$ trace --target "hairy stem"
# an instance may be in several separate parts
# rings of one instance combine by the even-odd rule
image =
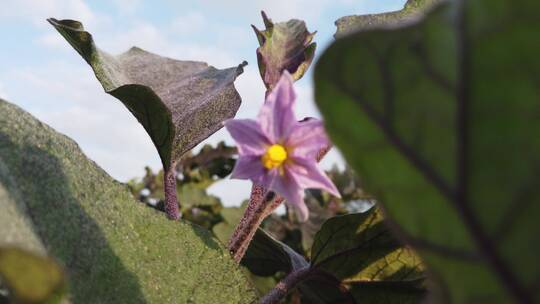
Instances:
[[[237,263],[240,263],[257,229],[265,218],[270,214],[283,202],[283,198],[278,196],[273,192],[259,185],[254,184],[252,188],[250,200],[242,218],[235,230],[228,244],[228,248]]]
[[[254,236],[256,231],[264,219],[274,211],[284,200],[284,198],[265,188],[259,185],[252,185],[250,200],[242,218],[235,229],[229,241],[228,248],[236,262],[240,263]],[[327,153],[332,148],[329,146],[321,149],[317,156],[317,161],[320,161]]]
[[[294,271],[289,274],[282,280],[267,294],[261,299],[260,304],[271,304],[278,303],[300,282],[310,275],[311,269],[308,267],[298,270]]]
[[[175,164],[171,164],[168,168],[164,168],[164,184],[165,206],[165,211],[170,220],[176,220],[180,219],[179,204],[177,200],[176,181],[176,177]]]

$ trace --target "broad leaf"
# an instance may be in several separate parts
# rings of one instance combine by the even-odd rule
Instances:
[[[241,262],[242,265],[247,267],[253,274],[260,276],[270,276],[280,271],[287,273],[309,266],[305,258],[286,245],[276,240],[262,229],[258,229],[246,252],[246,253]]]
[[[120,55],[112,56],[97,48],[90,33],[85,30],[80,22],[68,20],[47,19],[89,64],[106,92],[119,99],[132,113],[144,127],[150,136],[160,155],[163,165],[166,170],[186,152],[221,128],[224,120],[234,117],[241,103],[240,97],[234,87],[234,79],[243,72],[244,61],[240,66],[223,70],[219,70],[203,62],[181,61],[159,56],[135,47]]]
[[[383,221],[381,213],[375,207],[364,213],[339,216],[327,220],[316,235],[311,254],[311,264],[307,263],[304,258],[296,253],[288,246],[274,239],[259,228],[241,263],[253,273],[262,276],[271,276],[280,271],[288,274],[306,267],[310,267],[310,273],[297,285],[304,303],[359,303],[377,301],[372,303],[418,303],[425,295],[423,267],[419,258],[408,248],[401,245],[390,233]]]
[[[321,227],[324,222],[330,218],[336,215],[336,210],[333,209],[327,206],[321,206],[321,203],[324,204],[324,200],[330,196],[322,193],[324,192],[314,189],[306,190],[306,195],[304,201],[309,211],[309,217],[307,221],[295,224],[300,228],[302,240],[302,246],[305,252],[308,252],[313,245],[314,237]]]
[[[219,221],[219,214],[223,207],[221,201],[218,197],[208,194],[205,189],[194,183],[187,183],[179,187],[178,196],[183,203],[182,206],[182,213],[184,219],[197,224],[203,227],[210,229],[215,223]]]
[[[540,105],[539,101],[540,49],[540,20],[535,13],[540,10],[540,2],[529,0],[478,0],[474,1],[452,1],[437,7],[424,20],[383,29],[375,27],[338,39],[321,57],[315,72],[316,101],[325,118],[327,129],[334,142],[343,152],[348,161],[363,178],[367,190],[375,194],[393,220],[401,238],[416,248],[440,282],[439,287],[445,298],[437,300],[458,303],[531,303],[540,301],[538,257],[540,222]]]
[[[267,88],[271,89],[279,80],[283,71],[288,70],[296,81],[301,78],[313,60],[316,47],[316,43],[311,43],[316,32],[310,33],[307,29],[304,21],[293,19],[286,22],[274,23],[262,11],[262,16],[265,26],[265,30],[260,30],[252,25],[260,45],[257,51],[258,64],[261,76]]]
[[[352,214],[334,217],[325,222],[320,231],[316,235],[311,254],[311,268],[330,274],[349,289],[355,289],[353,295],[358,303],[362,303],[364,299],[377,298],[378,294],[373,293],[388,293],[385,301],[372,303],[418,303],[425,293],[422,284],[424,278],[423,267],[420,260],[412,250],[401,245],[391,234],[384,222],[380,211],[375,207],[364,213]],[[401,294],[402,289],[408,291]],[[377,286],[381,286],[379,291]]]
[[[335,38],[339,38],[357,31],[370,29],[379,27],[393,27],[405,22],[412,22],[432,6],[442,1],[443,0],[407,0],[403,9],[398,11],[378,14],[358,15],[348,16],[342,17],[335,22],[337,29],[335,34]]]
[[[226,250],[208,231],[198,226],[182,221],[168,221],[161,213],[138,202],[133,198],[126,186],[115,181],[93,162],[87,159],[75,142],[58,133],[15,106],[0,99],[0,246],[13,245],[55,257],[65,266],[70,283],[70,300],[74,303],[248,303],[256,302],[256,293],[247,279]]]
[[[198,154],[194,155],[189,152],[177,163],[177,171],[182,173],[182,183],[193,182],[200,184],[201,186],[208,187],[217,179],[223,179],[231,173],[235,163],[235,158],[232,158],[237,155],[237,151],[236,147],[228,146],[222,141],[214,147],[210,145],[206,145],[202,147]]]
[[[59,303],[65,290],[65,284],[64,275],[59,265],[50,258],[40,256],[18,248],[12,247],[0,247],[0,279],[8,288],[11,298],[17,303],[35,304],[46,303]]]

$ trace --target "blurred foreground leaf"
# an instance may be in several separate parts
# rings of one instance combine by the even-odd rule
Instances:
[[[325,119],[327,130],[350,164],[362,177],[367,189],[383,204],[400,237],[418,250],[438,280],[442,297],[434,301],[458,303],[532,303],[540,301],[538,254],[540,250],[540,170],[540,56],[540,20],[536,14],[540,9],[540,1],[479,0],[475,1],[450,1],[439,6],[423,20],[391,27],[374,26],[336,40],[321,57],[315,72],[316,101]]]
[[[0,247],[0,277],[2,281],[8,288],[10,295],[15,303],[28,304],[59,303],[65,290],[65,286],[64,275],[59,265],[49,258],[40,256],[18,248],[12,247]]]

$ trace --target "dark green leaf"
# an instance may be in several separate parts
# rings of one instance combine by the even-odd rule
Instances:
[[[124,53],[117,56],[112,56],[97,48],[90,33],[85,30],[80,22],[68,20],[47,19],[89,64],[106,92],[119,99],[132,113],[144,127],[150,136],[160,155],[164,168],[168,169],[171,164],[179,160],[183,154],[221,128],[224,120],[234,117],[242,101],[233,84],[237,76],[242,73],[245,62],[237,67],[219,70],[203,62],[181,61],[159,56],[135,47]]]
[[[53,256],[65,266],[70,285],[70,298],[73,303],[249,303],[256,301],[256,292],[228,252],[207,230],[184,221],[169,221],[159,212],[135,200],[125,186],[114,180],[85,156],[75,142],[58,133],[15,106],[0,99],[0,244],[12,244],[32,251]]]
[[[415,281],[391,281],[387,282],[383,281],[361,282],[356,282],[349,285],[349,291],[357,303],[397,304],[413,304],[422,303],[422,299],[426,296],[423,280],[417,280]]]
[[[247,267],[253,274],[261,276],[270,276],[280,271],[287,273],[309,266],[305,258],[286,245],[276,240],[262,229],[258,229],[246,252],[246,253],[241,262],[241,264]]]
[[[313,60],[316,47],[316,43],[311,43],[316,32],[310,33],[307,29],[304,21],[293,19],[286,22],[274,23],[262,12],[263,19],[266,29],[262,31],[258,30],[255,26],[252,26],[258,39],[260,46],[257,50],[258,63],[261,76],[267,88],[272,88],[278,81],[285,70],[289,71],[295,80],[300,79],[308,68]]]
[[[365,181],[367,190],[376,195],[394,221],[401,226],[400,236],[416,248],[440,282],[445,301],[456,303],[531,303],[540,301],[538,256],[540,240],[540,153],[540,41],[537,36],[540,31],[540,1],[478,0],[474,1],[455,1],[439,6],[423,20],[391,29],[373,28],[337,40],[322,56],[315,71],[316,99],[325,119],[328,132],[349,162]]]
[[[213,183],[215,178],[224,178],[231,173],[235,163],[233,156],[237,155],[237,151],[236,147],[228,146],[223,142],[220,142],[214,147],[210,145],[206,145],[202,147],[198,154],[194,155],[189,152],[177,163],[177,171],[182,173],[181,183],[192,182],[197,183],[207,187]]]
[[[0,277],[3,283],[8,287],[9,293],[12,298],[16,303],[25,304],[59,303],[65,290],[65,281],[63,272],[58,264],[49,258],[40,256],[18,248],[12,247],[0,247]]]
[[[376,14],[360,15],[346,16],[341,18],[336,21],[337,31],[334,36],[335,38],[339,38],[357,31],[366,30],[381,27],[393,27],[399,25],[400,23],[413,21],[435,4],[444,0],[408,0],[402,10],[394,12]]]
[[[312,248],[311,259],[312,267],[325,271],[344,281],[350,282],[359,281],[378,281],[393,280],[397,281],[412,280],[423,278],[421,262],[411,250],[401,245],[391,234],[384,222],[380,211],[374,207],[364,213],[352,214],[337,216],[326,221],[315,237],[315,241]]]
[[[348,289],[338,280],[331,275],[320,273],[314,273],[308,277],[298,285],[298,290],[300,291],[302,302],[300,303],[307,304],[357,304]],[[357,302],[360,304],[364,302]]]
[[[308,208],[309,212],[309,217],[307,221],[297,224],[300,228],[302,239],[302,246],[305,251],[309,252],[313,244],[314,237],[321,227],[324,222],[328,219],[336,215],[336,211],[328,207],[321,206],[321,202],[324,201],[323,194],[321,191],[315,190],[306,190],[305,203]]]
[[[343,215],[332,218],[326,221],[316,236],[311,255],[311,268],[331,275],[348,288],[354,288],[358,295],[368,298],[375,295],[369,294],[378,290],[377,286],[388,285],[388,294],[392,294],[386,302],[374,302],[378,303],[408,303],[404,300],[412,293],[416,303],[423,294],[423,288],[420,284],[424,278],[423,267],[419,258],[408,248],[401,245],[391,234],[384,222],[380,211],[375,207],[364,213]],[[411,293],[402,293],[392,291],[393,287],[397,290],[407,289],[411,286]]]

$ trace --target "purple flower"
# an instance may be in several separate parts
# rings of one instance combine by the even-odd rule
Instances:
[[[305,221],[308,217],[308,210],[304,202],[304,189],[309,188],[316,188],[325,190],[339,198],[339,192],[331,181],[317,165],[316,157],[319,151],[330,144],[320,120],[310,119],[298,122],[293,111],[294,104],[296,97],[293,87],[293,80],[290,74],[285,70],[272,92],[268,95],[265,103],[259,113],[257,121],[249,119],[237,119],[229,120],[224,124],[237,143],[239,152],[239,157],[231,177],[239,179],[248,179],[259,185],[271,190],[284,197],[289,205],[294,208],[300,221]]]

